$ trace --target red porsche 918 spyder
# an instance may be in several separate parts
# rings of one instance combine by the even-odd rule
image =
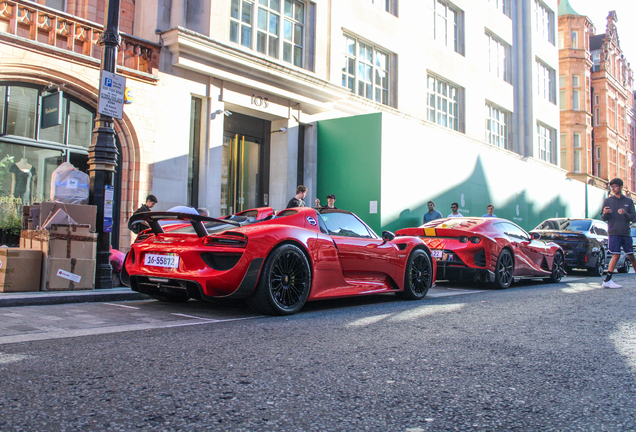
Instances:
[[[353,213],[336,209],[303,208],[285,209],[275,216],[270,208],[253,209],[221,219],[181,213],[161,212],[140,213],[131,217],[131,223],[142,220],[151,227],[140,235],[125,258],[121,281],[136,291],[148,294],[162,301],[179,302],[191,299],[207,300],[229,298],[246,298],[249,305],[261,313],[279,315],[293,314],[301,309],[306,301],[391,292],[407,299],[423,299],[435,281],[436,265],[426,244],[418,237],[397,237],[387,230],[379,237]],[[163,227],[159,222],[167,220],[180,223]]]
[[[485,282],[493,282],[498,289],[508,288],[515,280],[523,278],[541,278],[553,282],[559,282],[565,274],[563,249],[555,243],[538,241],[517,225],[505,219],[492,218],[467,217],[438,219],[427,223],[417,228],[409,228],[398,230],[395,235],[420,236],[429,247],[438,266],[438,279],[459,280],[469,278]]]

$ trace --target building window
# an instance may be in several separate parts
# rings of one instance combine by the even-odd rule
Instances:
[[[440,125],[451,129],[459,131],[459,95],[460,89],[445,81],[428,74],[427,96],[428,106],[428,112],[427,119]]]
[[[594,126],[599,126],[600,124],[600,112],[599,108],[595,108],[594,115]]]
[[[427,27],[430,37],[441,43],[446,47],[452,48],[455,52],[462,53],[463,49],[460,39],[460,29],[459,25],[460,15],[460,10],[455,8],[448,3],[441,0],[427,0],[427,4],[429,9],[428,14],[429,19]]]
[[[344,59],[342,70],[342,85],[348,88],[353,92],[366,98],[385,105],[389,105],[389,54],[365,42],[360,41],[353,37],[345,34],[343,35],[344,41]]]
[[[555,71],[540,61],[536,59],[537,81],[537,94],[541,97],[553,103],[555,103],[554,87]]]
[[[537,123],[537,142],[538,158],[541,160],[552,163],[555,163],[554,156],[555,158],[554,143],[554,130],[540,123]]]
[[[485,34],[488,46],[489,60],[489,72],[499,78],[507,82],[511,82],[509,63],[509,58],[510,46],[493,35],[487,32]]]
[[[596,148],[596,158],[599,159],[601,158],[601,149],[598,145]]]
[[[509,16],[509,4],[510,0],[488,0],[491,6],[496,7],[494,8],[498,10],[502,13],[507,16]]]
[[[600,99],[598,94],[594,95],[594,105],[597,106],[599,105],[599,99]]]
[[[574,173],[580,173],[581,171],[581,150],[576,150],[575,148],[574,153],[574,164],[573,169]]]
[[[44,3],[46,6],[60,11],[66,12],[66,0],[46,0]],[[37,2],[40,3],[41,5],[41,2]]]
[[[596,171],[595,175],[598,177],[602,177],[601,174],[601,162],[597,162],[596,165]]]
[[[558,32],[558,48],[559,50],[564,49],[564,33],[562,32]]]
[[[574,31],[572,31],[571,34],[571,48],[576,49],[578,49],[578,32]]]
[[[231,4],[230,25],[230,41],[234,42],[274,58],[280,59],[299,67],[304,67],[304,54],[306,43],[306,10],[305,3],[297,0],[259,0],[257,7],[252,0],[232,0]],[[253,31],[256,31],[256,37],[253,39]]]
[[[394,15],[396,15],[397,9],[397,0],[370,0],[371,3]]]
[[[567,170],[567,136],[565,133],[561,133],[560,136],[560,167],[563,169]]]
[[[566,110],[566,91],[564,90],[560,90],[559,93],[559,107],[561,111]]]
[[[509,127],[510,113],[499,108],[489,103],[486,103],[485,135],[486,142],[495,146],[509,150],[511,150],[509,138]]]
[[[572,78],[572,83],[573,87],[579,87],[579,76],[577,75],[573,75]]]
[[[534,5],[535,12],[536,30],[539,35],[546,40],[554,45],[554,12],[541,2],[537,0],[535,0]]]
[[[581,146],[581,134],[579,133],[574,133],[573,136],[573,146],[576,148],[580,148]]]
[[[575,110],[579,110],[580,108],[580,91],[578,90],[573,90],[573,105],[572,109]]]

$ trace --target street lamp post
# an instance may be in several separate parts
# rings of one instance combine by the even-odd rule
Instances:
[[[112,117],[98,113],[96,118],[91,145],[89,149],[88,161],[90,181],[90,204],[95,205],[97,209],[96,229],[98,234],[96,261],[95,288],[113,288],[112,269],[110,263],[110,251],[111,239],[110,226],[105,230],[105,208],[106,190],[108,186],[112,186],[117,165],[118,152],[115,143],[114,121]],[[101,86],[103,71],[115,73],[118,48],[120,44],[119,29],[119,18],[120,0],[106,0],[106,16],[103,32],[98,43],[102,46],[102,61],[100,79]]]

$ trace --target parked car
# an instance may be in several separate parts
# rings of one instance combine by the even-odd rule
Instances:
[[[635,224],[631,226],[631,235],[633,242],[633,246],[636,247],[636,224]]]
[[[602,221],[591,219],[563,218],[552,218],[544,221],[530,232],[540,234],[541,239],[559,244],[564,249],[566,270],[571,269],[585,269],[592,275],[601,276],[607,268],[611,259],[611,254],[608,253],[608,237],[607,224]],[[630,266],[630,261],[622,251],[616,268],[619,273],[628,273]]]
[[[436,265],[426,244],[418,237],[399,237],[385,230],[380,237],[352,212],[334,209],[303,208],[285,209],[274,216],[271,208],[254,209],[222,219],[218,219],[185,213],[151,212],[134,215],[131,221],[144,220],[152,229],[143,232],[125,258],[121,281],[136,291],[148,294],[162,301],[183,302],[191,299],[206,300],[230,298],[246,298],[249,305],[261,313],[283,315],[299,312],[306,301],[393,292],[406,299],[423,299],[435,281]],[[185,223],[163,227],[158,223],[164,219]]]
[[[541,278],[553,282],[559,282],[565,274],[564,265],[564,253],[560,246],[552,242],[537,241],[515,223],[504,219],[493,218],[465,217],[467,218],[445,218],[429,222],[417,228],[409,228],[398,230],[395,235],[418,236],[429,246],[438,266],[438,279],[449,279],[453,280],[468,279],[494,283],[497,288],[507,288],[516,280],[523,278]]]

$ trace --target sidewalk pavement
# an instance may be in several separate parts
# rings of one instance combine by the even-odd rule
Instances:
[[[73,291],[46,291],[24,292],[0,293],[0,307],[23,306],[35,306],[59,304],[74,303],[104,302],[140,300],[145,300],[151,297],[134,291],[127,287],[122,286],[110,289],[105,289]]]

